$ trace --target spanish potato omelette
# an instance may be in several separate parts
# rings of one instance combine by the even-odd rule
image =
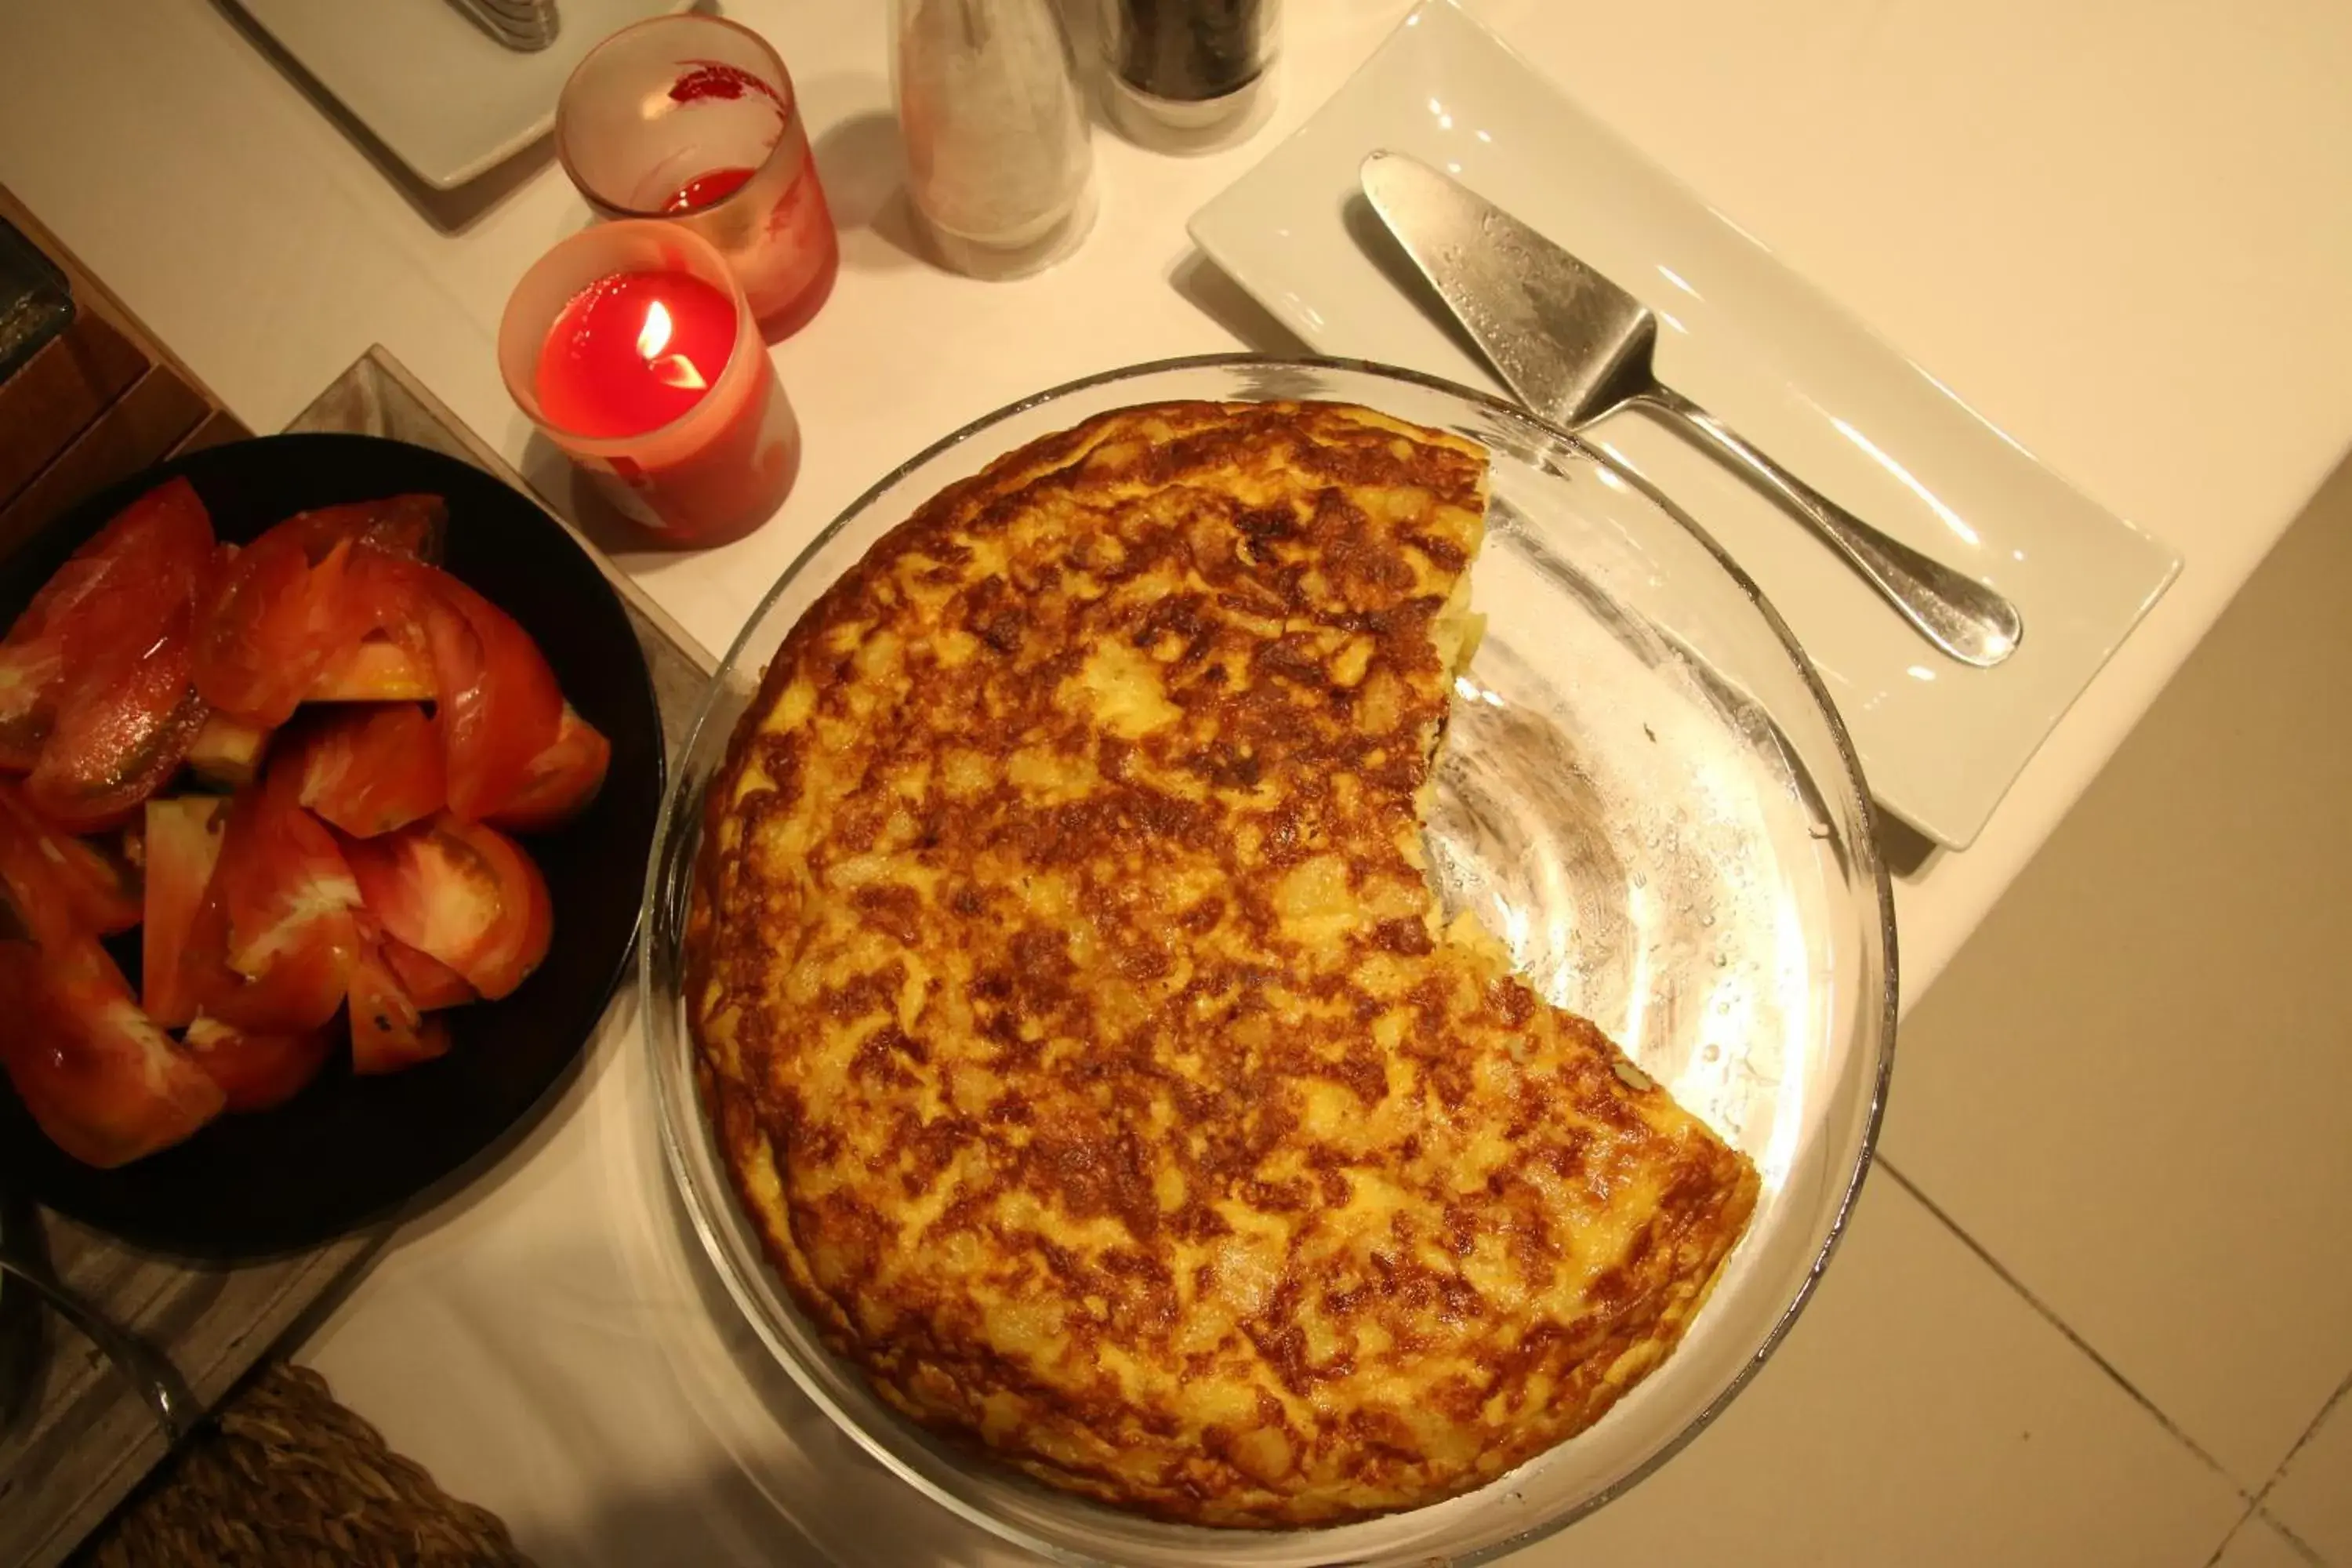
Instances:
[[[1538,998],[1475,921],[1443,922],[1420,841],[1452,677],[1475,641],[1467,576],[1485,521],[1485,453],[1469,442],[1342,405],[1165,404],[1113,412],[1011,454],[923,506],[811,607],[777,653],[711,786],[687,932],[688,1005],[701,1085],[738,1191],[795,1300],[893,1406],[1060,1488],[1189,1523],[1311,1526],[1426,1503],[1483,1484],[1590,1424],[1674,1347],[1738,1237],[1758,1194],[1755,1170],[1580,1019]]]

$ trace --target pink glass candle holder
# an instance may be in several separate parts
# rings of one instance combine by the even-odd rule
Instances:
[[[770,342],[787,336],[813,317],[831,289],[838,267],[838,243],[789,74],[781,58],[757,33],[722,18],[690,14],[649,19],[622,29],[597,45],[574,69],[558,100],[557,153],[575,186],[600,215],[609,218],[658,218],[692,229],[724,255]]]
[[[553,443],[591,475],[617,510],[674,542],[703,546],[739,538],[759,527],[780,508],[796,476],[802,450],[798,426],[742,289],[719,253],[700,237],[675,224],[627,220],[593,226],[560,243],[524,274],[507,303],[498,339],[501,372],[512,399]]]

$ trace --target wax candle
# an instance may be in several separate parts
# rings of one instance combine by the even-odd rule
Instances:
[[[677,215],[694,212],[714,205],[737,191],[753,176],[755,171],[748,167],[730,167],[711,170],[687,182],[672,195],[663,207],[664,215]]]
[[[709,544],[741,536],[773,515],[798,473],[799,429],[742,291],[716,249],[688,230],[650,220],[630,220],[592,227],[563,241],[527,272],[509,300],[499,334],[500,367],[515,402],[623,513],[677,543]]]
[[[583,437],[613,437],[641,435],[679,418],[704,396],[723,373],[737,337],[734,305],[722,291],[685,272],[624,272],[596,279],[567,303],[549,332],[540,357],[535,380],[541,406],[551,422]]]
[[[770,342],[788,334],[812,317],[828,295],[838,268],[838,242],[789,74],[772,47],[752,31],[724,18],[688,15],[649,19],[616,32],[584,57],[558,99],[556,139],[559,156],[577,188],[595,210],[608,217],[661,216],[693,229],[724,256]]]

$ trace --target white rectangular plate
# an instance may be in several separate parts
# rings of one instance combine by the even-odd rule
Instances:
[[[1991,671],[1960,666],[1925,642],[1796,521],[1694,447],[1637,415],[1614,417],[1590,433],[1598,445],[1669,495],[1749,572],[1815,661],[1847,721],[1881,804],[1939,843],[1965,849],[2051,729],[2179,569],[2174,551],[2091,502],[1600,123],[1448,0],[1426,0],[1306,125],[1190,221],[1196,244],[1318,351],[1401,364],[1477,386],[1499,385],[1372,214],[1357,184],[1360,160],[1378,147],[1403,151],[1446,170],[1641,298],[1661,317],[1658,374],[1866,521],[1999,588],[2021,607],[2026,633],[2018,652]]]
[[[236,0],[239,7],[427,185],[446,191],[470,181],[551,132],[560,90],[581,58],[607,35],[636,20],[688,8],[693,0],[561,0],[559,37],[544,50],[523,53],[506,47],[446,0]]]

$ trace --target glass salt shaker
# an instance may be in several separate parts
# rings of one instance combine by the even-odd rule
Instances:
[[[1094,219],[1090,132],[1070,43],[1053,0],[891,0],[892,86],[906,149],[910,197],[942,258],[960,270],[980,277],[1008,278],[1032,273],[1063,258],[1085,237]]]

